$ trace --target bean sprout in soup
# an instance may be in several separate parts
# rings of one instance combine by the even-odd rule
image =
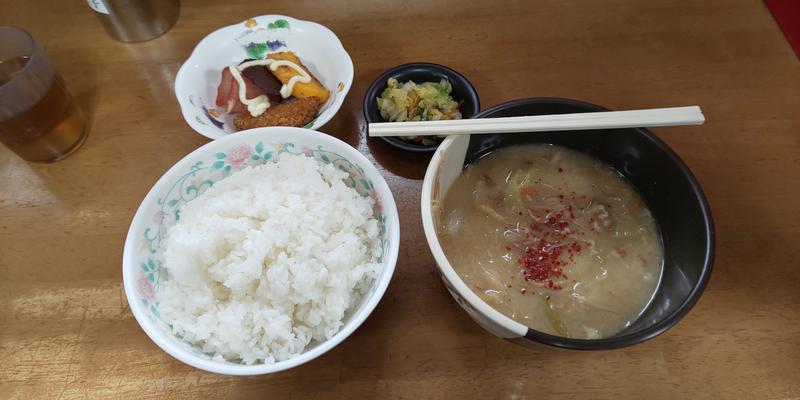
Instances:
[[[643,200],[631,185],[613,168],[576,151],[550,145],[516,145],[495,151],[468,166],[447,192],[440,214],[439,239],[448,260],[466,284],[482,299],[501,313],[535,330],[564,337],[587,339],[598,339],[613,336],[635,321],[652,299],[661,277],[663,252],[661,238],[655,221]]]

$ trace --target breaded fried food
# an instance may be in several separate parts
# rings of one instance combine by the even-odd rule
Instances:
[[[298,57],[293,52],[287,51],[285,52],[277,52],[271,53],[266,57],[273,60],[284,60],[292,62],[300,67],[311,77],[311,81],[307,83],[301,82],[295,83],[291,95],[297,98],[318,97],[323,104],[328,100],[330,93],[310,72],[308,68],[302,64]],[[286,86],[292,77],[299,74],[293,68],[286,66],[280,66],[274,71],[269,70]]]
[[[297,98],[273,105],[260,115],[254,118],[249,112],[244,112],[237,114],[234,120],[234,124],[238,130],[250,129],[259,127],[278,126],[302,127],[311,122],[318,112],[323,102],[318,97],[307,97],[305,98]]]

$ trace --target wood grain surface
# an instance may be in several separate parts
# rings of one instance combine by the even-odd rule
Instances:
[[[49,165],[27,164],[0,146],[0,399],[65,398],[408,398],[715,399],[719,398],[800,399],[800,131],[800,63],[760,0],[617,0],[421,1],[311,1],[183,0],[179,22],[166,35],[146,43],[126,44],[110,39],[83,0],[1,0],[0,24],[24,27],[40,41],[91,120],[91,133],[84,147],[64,161]],[[240,378],[204,373],[171,358],[145,336],[130,312],[120,279],[123,243],[131,218],[149,188],[173,163],[207,141],[184,123],[172,90],[176,71],[200,39],[216,28],[269,12],[322,22],[339,36],[355,64],[355,83],[338,115],[321,130],[349,142],[374,160],[394,192],[402,222],[402,241],[396,273],[385,297],[366,323],[342,344],[310,364],[269,376]],[[465,74],[477,88],[484,108],[521,97],[554,96],[579,99],[616,109],[701,104],[708,121],[704,126],[653,129],[691,166],[709,198],[718,233],[717,256],[710,284],[697,306],[677,326],[650,342],[616,351],[586,353],[523,348],[485,333],[452,300],[438,277],[420,224],[419,197],[427,156],[399,152],[365,135],[361,106],[367,86],[383,70],[413,60],[443,63]]]

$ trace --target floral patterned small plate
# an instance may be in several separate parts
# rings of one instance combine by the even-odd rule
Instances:
[[[390,189],[376,168],[365,156],[349,145],[331,136],[308,129],[284,127],[272,127],[248,130],[210,142],[194,151],[178,162],[159,179],[142,202],[133,219],[126,239],[123,257],[123,281],[128,302],[137,321],[148,336],[165,351],[185,363],[204,370],[225,374],[244,375],[266,374],[283,370],[305,363],[329,350],[349,336],[369,315],[382,297],[393,274],[398,254],[400,235],[397,209]],[[349,174],[344,183],[356,189],[361,195],[374,199],[374,215],[378,221],[383,252],[380,260],[384,266],[380,276],[345,319],[343,328],[331,338],[321,343],[312,343],[305,352],[294,358],[272,364],[247,365],[215,360],[181,338],[171,334],[166,322],[162,321],[159,311],[158,286],[163,277],[160,272],[161,241],[170,225],[180,219],[181,207],[202,193],[216,182],[247,166],[276,161],[285,153],[304,155],[335,166]]]
[[[225,113],[223,108],[214,105],[221,72],[227,66],[238,63],[247,58],[264,58],[267,53],[278,51],[293,51],[311,72],[332,94],[318,114],[305,128],[318,129],[331,119],[340,108],[352,84],[354,72],[352,60],[336,35],[323,25],[280,15],[263,15],[216,30],[200,41],[189,58],[181,67],[175,79],[175,92],[184,118],[193,130],[211,139],[218,139],[236,131],[232,116]]]

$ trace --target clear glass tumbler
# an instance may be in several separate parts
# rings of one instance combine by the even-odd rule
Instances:
[[[0,27],[0,142],[24,159],[33,162],[52,162],[64,158],[79,148],[86,139],[88,132],[86,119],[69,94],[61,78],[48,60],[44,52],[32,37],[24,30],[13,27]]]

